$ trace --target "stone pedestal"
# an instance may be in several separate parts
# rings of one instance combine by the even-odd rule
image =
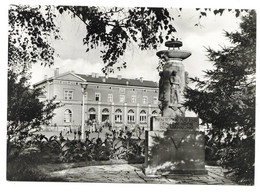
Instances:
[[[151,127],[150,131],[146,131],[146,156],[145,171],[146,175],[154,175],[177,174],[206,174],[207,172],[205,169],[205,158],[204,133],[199,131],[199,119],[196,117],[179,117],[175,118],[167,117],[153,117],[151,120]]]

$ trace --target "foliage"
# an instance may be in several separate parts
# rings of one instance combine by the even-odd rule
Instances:
[[[48,138],[41,134],[32,135],[30,134],[20,145],[16,142],[9,142],[10,151],[7,160],[7,180],[24,181],[40,181],[45,180],[46,175],[37,166],[45,163],[78,162],[101,161],[112,160],[110,159],[118,160],[122,159],[132,163],[142,163],[144,160],[144,140],[138,139],[133,139],[132,132],[120,130],[112,130],[111,133],[107,133],[102,141],[101,137],[89,139],[88,135],[84,141],[80,140],[81,137],[73,140],[65,139],[61,132],[59,136],[52,136]]]
[[[59,154],[61,149],[57,140],[57,137],[52,136],[48,140],[44,135],[38,134],[31,134],[30,132],[24,141],[16,142],[11,141],[8,145],[7,164],[7,179],[15,181],[39,181],[43,180],[45,176],[43,172],[41,172],[36,166],[46,162],[57,162],[58,158],[55,158],[55,155]]]
[[[27,136],[29,131],[37,127],[41,124],[45,124],[53,115],[53,111],[57,106],[57,104],[53,103],[54,99],[44,102],[40,102],[39,97],[44,94],[41,88],[36,88],[32,89],[28,81],[30,78],[29,70],[32,64],[41,61],[43,65],[49,65],[53,64],[53,54],[54,50],[49,43],[49,37],[54,36],[58,38],[58,30],[53,21],[54,15],[51,6],[45,6],[44,9],[39,6],[34,7],[26,6],[21,6],[11,5],[9,9],[9,23],[8,46],[8,108],[7,112],[8,118],[8,141],[13,141],[16,134],[19,141]]]
[[[114,71],[112,67],[121,60],[127,47],[132,43],[137,43],[139,48],[142,50],[147,49],[156,49],[165,39],[169,39],[176,30],[170,23],[173,19],[166,8],[146,8],[142,7],[128,8],[109,7],[105,8],[101,7],[58,6],[57,8],[61,14],[66,11],[81,19],[86,26],[87,31],[86,36],[83,40],[83,43],[88,47],[86,51],[97,47],[101,48],[101,56],[106,66],[102,69],[106,73],[109,71]],[[126,67],[126,62],[123,61],[117,68],[120,69]],[[163,31],[165,31],[166,36],[165,37]]]
[[[102,69],[104,73],[113,72],[116,65],[118,70],[127,67],[123,57],[125,52],[129,46],[133,46],[133,44],[137,44],[140,50],[153,49],[157,49],[159,45],[173,38],[176,30],[172,23],[174,19],[171,15],[171,10],[166,8],[144,7],[135,7],[131,8],[111,7],[63,6],[58,6],[57,8],[60,14],[66,12],[73,15],[71,16],[78,17],[86,26],[86,36],[83,40],[83,44],[87,46],[86,52],[95,48],[99,48],[101,53],[101,57],[105,65],[106,66]],[[215,15],[220,14],[221,16],[226,9],[196,9],[198,12],[199,18],[207,16],[207,12],[212,11]],[[248,10],[231,10],[226,11],[234,11],[237,17],[243,12]],[[178,11],[182,11],[181,7]]]
[[[122,159],[126,160],[130,162],[139,162],[143,160],[144,154],[144,141],[140,139],[132,139],[132,133],[128,131],[121,130],[117,131],[113,129],[110,133],[106,133],[103,141],[100,137],[90,139],[88,135],[84,141],[75,139],[73,140],[65,140],[63,136],[60,136],[60,143],[62,149],[60,155],[60,161],[65,162],[94,161],[100,161],[112,159]]]
[[[53,110],[58,107],[58,103],[54,103],[54,99],[46,101],[40,101],[39,98],[43,93],[42,88],[32,88],[28,82],[30,78],[29,69],[33,63],[40,62],[45,66],[53,64],[53,56],[54,50],[49,43],[49,37],[53,35],[58,38],[57,34],[58,30],[54,24],[53,17],[54,17],[51,6],[46,6],[44,10],[39,6],[36,7],[11,5],[9,9],[9,23],[8,46],[8,100],[7,117],[8,121],[7,126],[7,155],[8,179],[13,180],[18,180],[22,177],[27,180],[32,180],[34,175],[38,177],[37,172],[34,172],[33,164],[37,164],[40,151],[35,148],[31,142],[36,139],[41,143],[43,138],[35,133],[41,124],[47,124],[54,114]],[[13,177],[12,174],[13,171],[20,173],[21,177]]]
[[[233,47],[223,48],[219,51],[215,51],[209,48],[207,50],[209,59],[213,64],[216,69],[205,71],[207,80],[201,80],[197,78],[191,80],[197,84],[195,89],[188,88],[185,95],[187,99],[185,105],[188,109],[196,112],[203,122],[211,126],[208,132],[208,147],[215,151],[210,153],[217,156],[219,163],[228,168],[231,168],[237,177],[237,181],[241,184],[253,184],[254,176],[254,164],[255,120],[255,93],[256,83],[255,79],[256,67],[256,14],[253,10],[243,17],[240,25],[241,31],[232,33],[226,32],[226,37],[233,43]]]
[[[101,53],[101,57],[105,65],[103,69],[103,73],[114,72],[115,67],[119,70],[126,67],[127,65],[123,57],[126,50],[134,44],[138,45],[139,49],[143,50],[148,49],[157,49],[158,46],[173,37],[176,30],[172,23],[174,19],[171,15],[171,10],[166,8],[142,7],[134,7],[130,8],[114,7],[74,6],[37,6],[11,5],[9,11],[9,22],[11,29],[9,39],[9,56],[22,56],[18,59],[22,68],[27,67],[29,63],[25,62],[34,62],[41,61],[43,65],[52,65],[54,50],[51,43],[50,38],[59,39],[59,28],[54,22],[57,14],[69,14],[73,18],[77,17],[86,25],[86,35],[82,43],[87,46],[86,52],[98,48]],[[199,18],[207,16],[207,12],[212,12],[216,15],[218,14],[222,15],[226,11],[233,12],[238,17],[241,12],[245,12],[248,10],[216,9],[198,9],[197,10]],[[22,36],[25,34],[30,37]],[[13,58],[9,57],[10,61]],[[18,57],[15,57],[16,62]],[[180,14],[182,9],[180,8]]]
[[[16,159],[11,156],[14,151],[20,152],[22,153],[30,148],[30,142],[36,139],[41,139],[38,141],[42,141],[43,137],[39,137],[39,135],[35,134],[39,129],[40,125],[48,124],[48,121],[54,116],[53,110],[59,106],[58,103],[53,103],[54,99],[40,102],[38,98],[42,93],[41,88],[31,89],[29,84],[27,82],[27,78],[23,77],[18,80],[17,75],[10,70],[8,73],[8,100],[7,117],[8,121],[7,126],[7,158],[8,162],[12,162],[12,159],[16,160],[20,158],[19,154],[15,155],[19,158]]]
[[[38,165],[38,159],[40,155],[39,150],[32,148],[27,148],[16,152],[16,155],[13,155],[11,159],[9,154],[7,165],[7,180],[18,181],[36,181],[41,179],[42,175],[39,171],[36,166],[37,163]],[[12,150],[13,152],[15,148],[13,146]]]
[[[34,130],[42,124],[48,124],[48,122],[54,115],[53,111],[58,105],[58,103],[54,103],[54,99],[49,100],[41,102],[39,101],[39,97],[44,94],[40,88],[31,89],[29,84],[27,82],[27,78],[22,77],[19,81],[16,74],[10,71],[9,70],[8,79],[8,107],[7,111],[8,127],[8,141],[17,141],[24,140],[28,135],[31,130]]]
[[[58,35],[59,30],[54,22],[55,15],[52,6],[26,6],[10,5],[9,10],[9,23],[8,46],[8,70],[18,75],[23,76],[28,76],[28,71],[33,63],[40,62],[45,66],[51,66],[54,62],[54,49],[50,43],[50,38],[53,37],[56,39],[60,38],[59,33]]]

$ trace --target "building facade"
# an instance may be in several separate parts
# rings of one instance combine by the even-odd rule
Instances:
[[[56,101],[60,102],[63,106],[55,110],[55,115],[52,120],[49,127],[53,127],[59,130],[60,129],[65,127],[80,126],[82,122],[82,107],[83,95],[81,87],[82,83],[86,82],[88,83],[84,98],[84,117],[85,121],[90,120],[94,120],[99,123],[104,122],[109,122],[114,127],[120,127],[124,126],[133,127],[137,125],[141,127],[148,128],[150,123],[150,117],[159,115],[158,100],[158,83],[141,79],[126,79],[119,76],[117,78],[100,76],[94,72],[90,75],[78,74],[70,72],[59,74],[58,69],[56,69],[53,77],[49,78],[45,77],[45,79],[35,84],[36,87],[43,87],[45,92],[45,96],[42,96],[41,100],[51,99],[56,95]]]

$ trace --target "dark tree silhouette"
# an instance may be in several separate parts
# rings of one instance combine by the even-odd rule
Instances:
[[[215,51],[209,48],[207,50],[209,60],[213,63],[215,69],[205,71],[206,77],[205,81],[197,78],[191,80],[198,85],[195,89],[187,88],[186,95],[187,100],[185,104],[188,109],[196,112],[203,122],[212,126],[208,133],[208,145],[211,150],[209,157],[214,157],[219,160],[220,164],[232,169],[237,177],[237,181],[242,184],[254,184],[254,165],[255,131],[255,103],[256,75],[256,14],[253,10],[243,17],[240,25],[241,31],[230,33],[226,32],[226,36],[234,45],[227,48],[223,48],[219,51]]]

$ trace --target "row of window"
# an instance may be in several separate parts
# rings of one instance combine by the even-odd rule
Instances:
[[[119,93],[121,94],[125,94],[125,88],[119,88]],[[137,90],[134,88],[131,90],[134,92]],[[147,89],[143,89],[143,92],[147,92]],[[156,94],[157,92],[157,90],[151,90],[154,91]],[[112,88],[113,87],[109,87],[110,91]],[[99,88],[99,86],[96,86],[96,88]]]
[[[65,90],[64,93],[64,99],[67,100],[73,100],[73,91],[71,90]],[[99,93],[95,93],[95,101],[99,102],[100,100],[101,102],[101,94]],[[119,95],[119,101],[120,103],[124,103],[125,101],[125,95]],[[108,102],[113,102],[113,94],[108,94],[107,101]],[[131,103],[136,103],[136,95],[132,95],[131,98]],[[147,96],[143,96],[143,104],[147,104],[148,102],[148,98]],[[153,97],[153,103],[156,104],[158,103],[158,97]],[[87,100],[87,92],[85,95],[85,99]]]
[[[71,123],[72,121],[72,112],[70,109],[66,109],[64,113],[64,122],[67,123]],[[115,122],[118,123],[122,123],[123,119],[123,114],[121,109],[116,109],[115,114]],[[127,118],[128,123],[134,123],[135,121],[135,112],[131,109],[128,111]],[[145,110],[141,110],[140,113],[140,123],[147,123],[147,114]],[[106,108],[102,110],[102,121],[109,120],[109,110]],[[94,120],[96,120],[96,112],[94,108],[90,108],[88,112],[89,112],[89,119]],[[152,115],[157,116],[158,114],[156,110],[155,109],[152,113]]]
[[[101,97],[100,93],[95,93],[95,101],[101,101]],[[125,95],[119,95],[119,101],[120,103],[124,103],[125,101]],[[113,94],[108,94],[107,102],[113,102]],[[137,99],[136,95],[132,95],[131,98],[131,103],[136,103],[136,97]],[[143,104],[147,104],[148,102],[148,96],[143,96]],[[153,103],[156,104],[158,103],[158,97],[153,97]]]
[[[64,81],[60,81],[60,83],[68,85],[81,85],[77,82]],[[119,88],[119,93],[121,94],[125,94],[125,88]],[[134,88],[130,89],[134,92],[137,90]],[[142,88],[143,92],[147,92],[147,89],[143,89]],[[157,90],[149,90],[156,93],[157,93]],[[107,87],[109,88],[107,89],[112,90],[112,87],[110,86]],[[101,87],[100,86],[96,86],[97,89]],[[103,86],[102,88],[104,88]]]

